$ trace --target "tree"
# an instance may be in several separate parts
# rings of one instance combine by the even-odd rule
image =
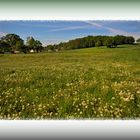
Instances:
[[[29,51],[33,49],[34,51],[35,39],[32,37],[27,37],[26,46],[27,46]]]
[[[52,50],[53,52],[54,48],[54,45],[48,45],[47,48],[47,50]]]
[[[41,52],[43,48],[42,45],[42,44],[39,40],[35,40],[34,45],[34,50],[38,51],[36,52]]]
[[[15,34],[7,34],[7,35],[2,37],[1,40],[2,41],[8,44],[10,48],[11,47],[10,51],[11,50],[12,51],[19,50],[22,46],[24,44],[22,39],[20,38],[21,37]]]
[[[23,40],[20,40],[16,42],[15,46],[12,47],[12,51],[22,51],[22,47],[24,46]]]
[[[135,41],[135,39],[131,36],[127,36],[125,39],[125,44],[133,44]]]
[[[109,48],[112,48],[113,46],[113,38],[112,37],[108,37],[105,41],[105,45]]]
[[[116,45],[120,45],[125,44],[125,41],[126,37],[122,35],[116,35],[115,37],[114,35],[114,40],[116,44]]]
[[[99,47],[102,46],[102,43],[100,40],[96,41],[95,46],[95,47]]]
[[[140,43],[140,38],[135,41],[138,43]]]
[[[41,52],[43,48],[42,45],[42,43],[38,40],[36,40],[32,37],[27,37],[26,46],[27,46],[29,51],[32,50],[36,51],[37,52]]]
[[[118,35],[114,36],[89,36],[81,38],[74,39],[64,43],[61,42],[60,44],[56,45],[52,45],[51,47],[53,50],[53,46],[55,48],[57,46],[60,50],[63,49],[68,49],[66,50],[73,49],[77,49],[84,48],[93,47],[106,46],[110,48],[115,48],[118,46],[116,45],[129,44],[133,44],[135,40],[134,39],[132,36],[125,36],[121,35]]]
[[[5,42],[0,40],[0,52],[2,53],[11,51],[11,49],[9,45],[10,44],[8,44]]]
[[[28,53],[30,51],[27,45],[23,45],[21,48],[21,51],[24,53]]]

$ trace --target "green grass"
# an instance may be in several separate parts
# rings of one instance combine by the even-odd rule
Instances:
[[[0,54],[0,118],[3,119],[127,119],[140,118],[140,45],[124,45],[117,48],[110,49],[105,47],[99,48],[91,48],[58,52],[31,54]]]

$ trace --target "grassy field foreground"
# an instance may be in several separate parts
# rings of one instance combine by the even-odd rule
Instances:
[[[94,48],[74,50],[61,52],[32,54],[1,54],[0,57],[0,119],[94,119],[125,119],[140,118],[140,45],[129,46],[125,45],[118,48],[111,49],[107,48]]]

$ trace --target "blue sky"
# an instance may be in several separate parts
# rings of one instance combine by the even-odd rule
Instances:
[[[18,34],[21,38],[25,40],[28,36],[32,36],[36,39],[40,40],[43,44],[44,46],[46,45],[53,44],[70,40],[71,39],[77,38],[90,35],[122,35],[133,36],[137,39],[138,38],[140,38],[140,21],[0,21],[0,37],[5,35],[9,33],[13,33]]]

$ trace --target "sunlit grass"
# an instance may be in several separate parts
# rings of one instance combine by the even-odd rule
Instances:
[[[131,46],[124,45],[114,49],[104,48],[93,48],[51,53],[29,54],[10,54],[0,55],[0,119],[94,119],[107,119],[105,118],[113,119],[140,118],[140,50],[140,46],[137,45]]]

